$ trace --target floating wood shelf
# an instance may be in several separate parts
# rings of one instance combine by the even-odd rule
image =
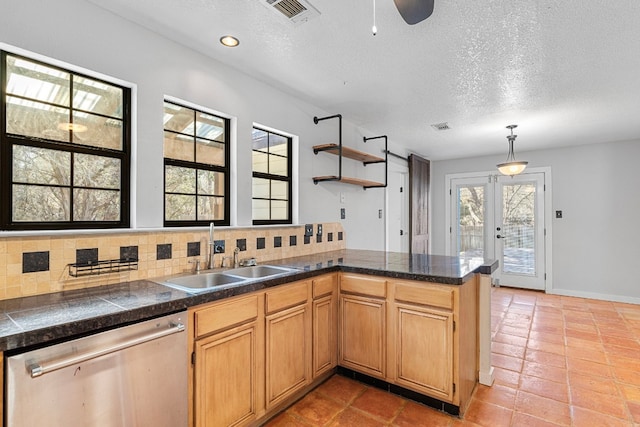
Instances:
[[[342,149],[342,156],[355,160],[360,161],[364,164],[383,163],[385,162],[385,159],[377,156],[372,155],[368,153],[343,146]],[[327,143],[329,144],[324,144],[313,146],[314,153],[316,154],[322,151],[337,155],[341,154],[340,153],[340,148],[338,144],[332,143]]]
[[[321,176],[317,177],[313,177],[313,180],[316,185],[318,182],[327,181],[332,181],[361,186],[366,189],[367,188],[385,187],[385,184],[379,182],[361,179],[357,178],[332,176]]]
[[[321,121],[338,118],[338,144],[334,143],[329,143],[313,146],[313,150],[316,155],[320,152],[325,152],[338,156],[338,175],[333,175],[313,177],[314,183],[331,181],[360,186],[364,189],[371,188],[383,188],[387,186],[387,157],[388,153],[387,148],[387,136],[363,137],[363,143],[375,139],[384,139],[385,143],[385,158],[372,155],[368,153],[346,147],[342,144],[342,116],[339,114],[325,117],[314,117],[313,120],[316,125]],[[342,176],[342,163],[343,157],[362,162],[364,166],[376,163],[385,165],[385,184],[379,182]]]

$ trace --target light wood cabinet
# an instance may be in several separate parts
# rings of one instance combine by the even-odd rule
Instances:
[[[449,312],[402,304],[395,304],[396,327],[396,346],[395,350],[396,362],[395,383],[439,398],[448,401],[453,401],[453,314]]]
[[[465,410],[477,381],[478,370],[477,337],[477,280],[475,276],[461,285],[451,286],[429,282],[393,280],[388,282],[390,310],[389,323],[389,382],[431,396],[459,407],[462,414]]]
[[[462,285],[452,286],[421,281],[388,279],[381,277],[348,273],[342,273],[340,278],[339,335],[338,361],[339,365],[457,406],[464,412],[477,382],[478,367],[477,340],[477,280],[475,276]]]
[[[262,343],[263,327],[261,323],[260,308],[261,297],[257,294],[212,304],[194,312],[193,327],[195,338],[193,349],[193,375],[194,425],[198,427],[236,426],[245,425],[256,419],[260,411],[259,392],[261,384],[262,365],[260,348]]]
[[[277,287],[265,293],[265,341],[266,407],[267,411],[277,405],[311,382],[311,306],[310,302],[311,284],[308,280],[291,284]]]
[[[384,379],[386,375],[386,356],[387,352],[386,343],[386,300],[380,297],[386,294],[386,280],[369,276],[343,274],[340,279],[339,328],[339,338],[338,361],[339,365],[359,371],[375,377]],[[358,293],[364,295],[356,295],[351,293]]]
[[[257,414],[257,387],[256,382],[257,374],[256,370],[257,354],[257,324],[253,323],[237,328],[230,333],[222,333],[196,341],[195,348],[195,370],[196,426],[232,426],[241,425],[254,419]]]
[[[316,378],[334,368],[337,364],[337,273],[317,277],[313,280],[312,327],[313,340],[312,349],[313,354],[312,359],[312,377]]]

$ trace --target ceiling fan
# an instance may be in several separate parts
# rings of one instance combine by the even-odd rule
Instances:
[[[407,24],[412,25],[416,24],[426,19],[432,14],[434,7],[434,0],[393,0],[400,14]]]

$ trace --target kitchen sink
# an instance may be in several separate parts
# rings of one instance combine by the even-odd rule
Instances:
[[[211,273],[203,273],[194,275],[171,278],[165,280],[160,283],[164,285],[188,292],[200,292],[235,284],[239,284],[247,280],[243,278],[225,275],[219,272],[213,272]]]
[[[242,277],[252,279],[261,278],[265,278],[287,273],[295,270],[289,268],[272,266],[268,265],[259,265],[255,266],[242,267],[231,270],[225,271],[224,274]]]
[[[290,268],[266,265],[242,267],[229,270],[210,272],[204,272],[196,274],[184,276],[164,278],[156,282],[163,285],[191,293],[209,291],[239,285],[260,279],[265,279],[277,276],[291,272],[296,270]]]

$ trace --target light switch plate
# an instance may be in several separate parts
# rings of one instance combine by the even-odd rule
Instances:
[[[323,230],[322,224],[317,224],[317,236],[322,236],[323,232],[322,230]]]

